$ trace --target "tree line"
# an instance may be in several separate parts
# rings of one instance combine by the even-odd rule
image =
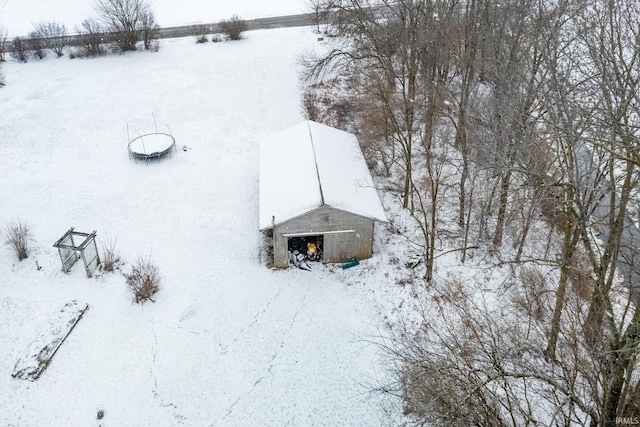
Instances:
[[[8,52],[14,59],[25,63],[30,57],[41,59],[50,51],[58,57],[62,57],[70,45],[76,47],[72,56],[95,56],[107,53],[108,46],[112,51],[121,52],[136,50],[138,42],[143,42],[144,49],[149,50],[157,47],[156,40],[160,29],[155,20],[155,16],[149,4],[143,0],[94,0],[93,5],[97,17],[84,20],[76,29],[76,34],[70,35],[65,25],[54,21],[44,21],[34,24],[34,30],[29,33],[27,37],[15,37],[9,41],[7,31],[0,29],[0,61],[5,61]]]
[[[111,52],[136,51],[140,42],[145,50],[155,50],[159,48],[158,40],[162,30],[156,22],[155,16],[150,4],[143,0],[94,0],[93,5],[96,17],[85,19],[71,35],[65,25],[55,21],[45,21],[33,24],[34,29],[25,37],[15,37],[9,41],[6,30],[0,28],[0,62],[4,62],[8,55],[21,62],[27,62],[29,58],[42,59],[50,52],[61,58],[71,47],[70,57],[89,57],[102,55]],[[199,43],[208,40],[207,36],[214,28],[231,40],[239,40],[247,29],[247,22],[235,15],[228,20],[224,20],[214,26],[195,24],[184,30],[184,35],[193,35]]]
[[[421,322],[396,325],[396,332],[386,345],[398,382],[380,388],[401,398],[408,418],[419,425],[425,422],[472,425],[569,425],[614,426],[640,416],[637,356],[640,345],[640,307],[636,304],[640,284],[635,254],[640,236],[636,227],[639,168],[640,4],[631,0],[336,0],[310,2],[325,12],[317,18],[326,24],[327,50],[303,56],[307,86],[303,104],[308,117],[356,131],[368,161],[412,220],[419,239],[412,238],[424,261],[421,280],[430,298],[422,305]],[[493,268],[511,271],[512,280],[497,304],[490,304],[461,280],[437,278],[434,273],[443,230],[455,224],[454,236],[447,243],[456,246],[460,264],[467,263],[471,248],[482,248]]]

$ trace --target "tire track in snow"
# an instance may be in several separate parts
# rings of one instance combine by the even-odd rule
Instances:
[[[223,350],[226,352],[228,345],[224,345],[218,338],[219,331],[215,331],[204,328],[205,329],[196,330],[188,328],[178,325],[179,326],[161,325],[166,329],[173,331],[178,331],[193,335],[203,335],[210,336],[214,340],[216,345],[220,348],[220,354],[223,354]]]
[[[239,341],[245,334],[248,331],[252,328],[269,309],[273,302],[277,300],[281,294],[280,290],[276,295],[267,302],[263,309],[253,316],[252,320],[244,327],[240,330],[236,336],[231,340],[229,344],[223,345],[225,344],[220,343],[221,349],[220,354],[225,355],[230,347]]]
[[[157,352],[158,344],[157,335],[154,327],[153,334],[154,344],[152,348],[152,359],[150,369],[150,378],[152,383],[152,387],[151,391],[154,398],[159,401],[160,407],[165,408],[172,408],[172,414],[174,418],[178,424],[184,424],[184,421],[186,421],[186,417],[182,415],[178,412],[178,407],[174,403],[170,402],[166,403],[160,394],[159,389],[157,378],[154,371],[154,367],[156,363]]]
[[[271,358],[271,363],[267,371],[273,377],[274,360],[279,356],[280,352],[284,346],[287,338],[290,334],[296,322],[298,316],[304,307],[305,306],[306,296],[303,296],[298,309],[292,317],[291,321],[282,336],[283,337],[277,349],[273,354]],[[261,377],[254,385],[254,386],[258,384],[265,377]]]

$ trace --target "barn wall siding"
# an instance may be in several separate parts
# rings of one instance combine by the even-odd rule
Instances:
[[[274,266],[284,268],[288,267],[288,239],[284,234],[305,233],[316,233],[321,234],[325,232],[347,230],[354,230],[354,233],[344,233],[328,234],[324,235],[323,259],[326,262],[343,262],[353,258],[363,259],[370,258],[372,254],[373,228],[373,220],[326,206],[323,206],[315,210],[275,226],[273,235],[274,243]]]

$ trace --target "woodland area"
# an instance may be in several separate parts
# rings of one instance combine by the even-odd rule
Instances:
[[[357,132],[368,162],[384,186],[411,219],[411,227],[396,227],[419,250],[422,261],[415,291],[419,309],[394,325],[392,336],[384,345],[398,381],[380,386],[380,391],[401,397],[409,422],[417,425],[566,426],[573,425],[612,426],[637,423],[640,418],[640,392],[637,355],[640,347],[640,307],[635,303],[640,285],[635,254],[640,237],[637,227],[639,166],[640,4],[634,0],[401,0],[397,1],[311,0],[319,31],[324,33],[327,50],[303,55],[305,90],[303,106],[308,118]],[[509,272],[490,294],[461,278],[434,276],[438,256],[445,250],[455,251],[458,263]]]

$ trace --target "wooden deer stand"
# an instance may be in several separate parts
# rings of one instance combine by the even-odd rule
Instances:
[[[82,258],[84,264],[87,277],[91,277],[100,262],[97,246],[95,241],[96,233],[95,229],[92,233],[75,232],[72,226],[53,246],[58,249],[62,265],[62,269],[66,274],[78,259]]]

